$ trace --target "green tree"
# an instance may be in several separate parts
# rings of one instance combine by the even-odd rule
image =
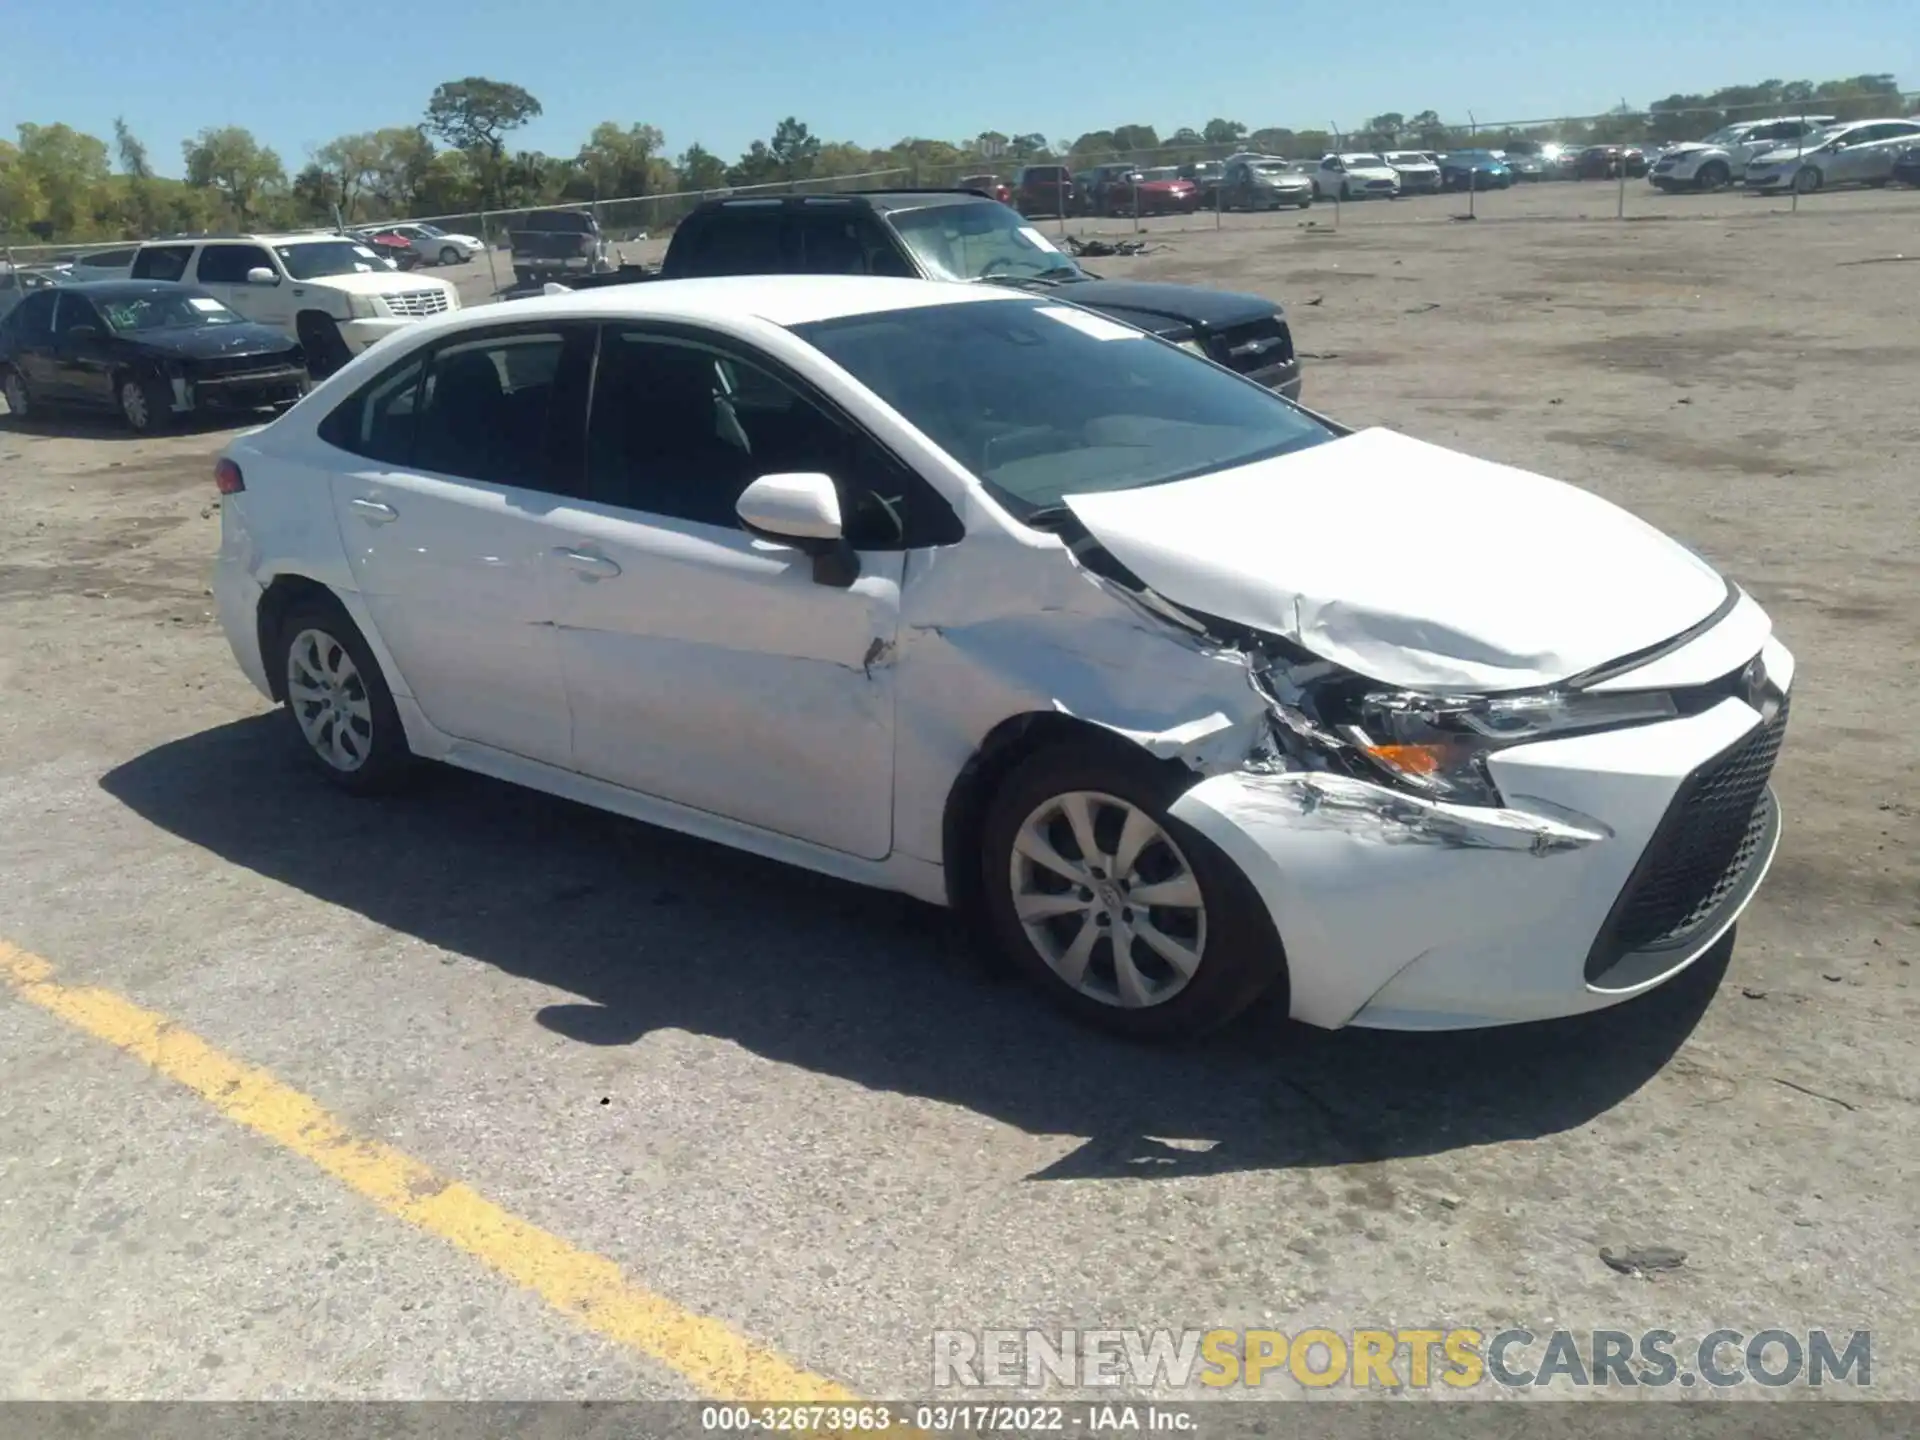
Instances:
[[[779,122],[767,147],[781,178],[791,181],[806,178],[810,173],[823,143],[810,132],[809,128],[790,115]]]
[[[107,147],[102,140],[61,123],[44,126],[30,123],[19,126],[18,163],[38,200],[38,213],[30,220],[51,236],[71,237],[80,233],[93,216],[93,206],[110,173]]]
[[[476,76],[437,85],[429,101],[423,128],[451,146],[476,155],[484,194],[498,198],[506,181],[505,136],[543,114],[541,103],[530,92],[515,84]]]
[[[677,164],[678,187],[683,190],[704,191],[721,189],[727,185],[727,168],[721,160],[696,141],[681,155]]]
[[[1168,146],[1182,147],[1197,147],[1207,143],[1203,134],[1190,127],[1181,127],[1165,140]]]
[[[375,159],[367,180],[369,198],[385,217],[417,213],[418,198],[434,163],[436,153],[431,140],[419,126],[396,126],[374,131]]]
[[[312,168],[316,167],[328,178],[331,193],[320,213],[323,219],[335,205],[349,224],[355,219],[360,199],[370,190],[383,157],[382,144],[376,132],[339,137],[314,151]]]
[[[285,183],[285,172],[280,158],[272,149],[262,146],[245,128],[229,126],[204,128],[196,138],[182,143],[189,184],[219,192],[242,228],[250,224],[260,198]]]
[[[1244,142],[1247,148],[1258,153],[1293,156],[1297,153],[1303,155],[1307,152],[1299,146],[1298,137],[1292,130],[1282,127],[1266,127],[1254,131],[1246,137]]]
[[[1045,136],[1036,132],[1014,135],[1008,142],[1007,157],[1010,161],[1024,162],[1050,155],[1053,151]]]
[[[24,162],[19,147],[0,139],[0,235],[12,233],[29,233],[28,227],[41,218],[44,204],[36,178]]]
[[[594,199],[643,195],[653,188],[653,159],[665,142],[662,133],[657,127],[635,123],[623,128],[615,121],[605,121],[595,127],[574,161]]]
[[[1117,126],[1113,132],[1114,148],[1127,151],[1140,151],[1160,148],[1160,139],[1153,126],[1141,124]]]
[[[1239,143],[1248,134],[1248,128],[1240,122],[1221,118],[1215,118],[1207,122],[1202,132],[1203,141],[1210,145],[1230,145]]]
[[[1369,144],[1388,149],[1397,148],[1403,133],[1408,127],[1405,117],[1400,112],[1388,112],[1368,119],[1363,130],[1363,139]]]

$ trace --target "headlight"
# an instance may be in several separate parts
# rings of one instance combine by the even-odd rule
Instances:
[[[1613,694],[1552,691],[1504,697],[1435,696],[1411,692],[1375,692],[1362,695],[1352,707],[1352,719],[1339,729],[1367,761],[1388,778],[1431,797],[1460,803],[1490,805],[1502,803],[1484,763],[1492,753],[1510,746],[1583,731],[1673,718],[1679,713],[1670,695],[1658,692]]]
[[[350,318],[360,319],[381,318],[385,312],[377,297],[350,293],[348,297]]]

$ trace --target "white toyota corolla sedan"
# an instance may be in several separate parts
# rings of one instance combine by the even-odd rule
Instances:
[[[1659,986],[1726,936],[1768,870],[1780,828],[1768,778],[1786,726],[1793,662],[1756,602],[1675,541],[1592,493],[1380,429],[1349,432],[1175,345],[1048,296],[887,278],[792,276],[643,283],[461,312],[414,326],[353,361],[276,422],[232,442],[217,465],[224,525],[216,595],[234,655],[324,774],[356,793],[391,787],[417,759],[443,761],[829,874],[967,909],[1040,984],[1084,1017],[1143,1035],[1206,1030],[1275,988],[1302,1022],[1409,1029],[1480,1026],[1587,1012]]]

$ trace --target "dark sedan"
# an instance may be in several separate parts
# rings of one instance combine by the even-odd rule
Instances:
[[[1638,178],[1647,176],[1649,165],[1645,152],[1640,147],[1617,145],[1596,145],[1583,150],[1574,158],[1573,171],[1575,179],[1617,179],[1624,173],[1627,177]]]
[[[1448,152],[1442,156],[1439,167],[1441,188],[1445,190],[1471,190],[1506,189],[1513,183],[1513,175],[1508,166],[1490,150],[1473,149]]]
[[[177,416],[209,409],[255,409],[292,404],[307,390],[310,381],[300,346],[277,330],[248,322],[211,295],[191,285],[157,281],[107,281],[60,285],[31,294],[0,323],[0,382],[13,417],[25,420],[48,408],[70,406],[117,411],[134,431],[147,434],[164,428]]]

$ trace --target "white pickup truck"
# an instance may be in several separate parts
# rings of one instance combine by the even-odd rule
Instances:
[[[142,243],[131,265],[131,278],[182,281],[206,290],[246,319],[273,327],[300,341],[313,375],[323,377],[383,337],[425,317],[461,308],[457,289],[444,280],[398,271],[359,240],[333,233],[191,237]]]
[[[1728,125],[1696,142],[1680,143],[1660,153],[1648,174],[1649,181],[1656,188],[1668,191],[1687,189],[1714,190],[1744,179],[1748,162],[1762,153],[1790,146],[1834,123],[1834,116],[1808,115],[1751,120]]]

